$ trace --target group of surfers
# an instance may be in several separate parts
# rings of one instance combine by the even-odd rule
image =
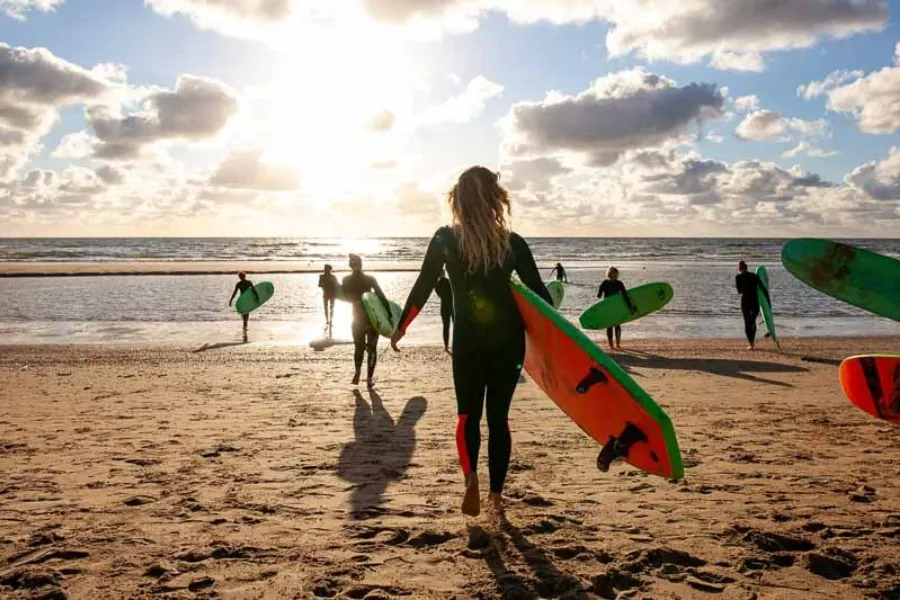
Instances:
[[[482,507],[476,466],[481,446],[480,423],[486,411],[488,424],[489,508],[499,514],[503,506],[502,494],[510,460],[511,440],[507,419],[513,395],[519,380],[525,353],[525,326],[507,282],[514,271],[529,289],[547,302],[552,303],[527,242],[509,227],[510,199],[507,190],[500,184],[498,174],[478,165],[463,172],[447,196],[453,224],[439,228],[429,242],[419,274],[407,300],[389,344],[399,353],[399,344],[433,292],[440,296],[444,347],[451,357],[458,418],[456,433],[458,454],[464,477],[462,513],[477,517]],[[348,263],[351,271],[340,284],[344,297],[353,306],[352,333],[355,348],[353,385],[360,383],[363,358],[367,357],[367,386],[373,387],[379,335],[368,317],[361,298],[368,292],[374,292],[391,315],[389,303],[375,278],[363,271],[362,257],[350,253]],[[756,290],[762,283],[741,260],[736,281],[745,322],[745,330],[751,349],[754,343],[759,306]],[[630,309],[635,308],[615,266],[609,268],[596,296],[603,299],[622,294]],[[338,281],[328,264],[320,278],[328,328],[332,321]],[[609,346],[621,347],[621,326],[606,329]],[[254,286],[242,271],[231,298]],[[558,262],[553,272],[558,280],[567,281],[566,271]],[[245,330],[249,315],[243,315]]]

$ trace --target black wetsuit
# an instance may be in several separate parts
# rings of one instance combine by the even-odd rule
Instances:
[[[232,296],[232,301],[236,295],[240,298],[240,295],[244,293],[248,289],[253,289],[258,302],[258,295],[252,282],[247,279],[237,281]],[[249,313],[241,313],[245,328],[249,319]]]
[[[351,303],[353,311],[352,332],[355,347],[354,362],[357,372],[361,369],[363,354],[368,353],[367,367],[368,379],[372,378],[377,360],[377,343],[379,334],[372,325],[362,303],[362,297],[364,293],[374,291],[390,315],[390,306],[375,278],[365,274],[361,271],[355,271],[343,279],[342,286],[347,300]]]
[[[557,281],[561,281],[568,282],[567,275],[565,269],[561,266],[556,266],[551,272],[551,277],[555,272]]]
[[[441,302],[440,307],[442,323],[443,327],[442,332],[445,349],[449,346],[450,334],[450,328],[453,317],[453,299],[451,286],[449,281],[445,276],[440,276],[435,285],[435,291]]]
[[[335,298],[337,285],[338,285],[337,279],[333,274],[329,273],[327,274],[323,273],[319,278],[318,287],[322,288],[324,298],[332,300]]]
[[[330,325],[332,321],[337,285],[338,285],[337,278],[331,273],[323,273],[319,278],[318,286],[323,290],[323,303],[325,308],[326,322]]]
[[[605,279],[600,285],[598,289],[597,298],[608,298],[622,293],[627,305],[630,309],[634,310],[634,305],[623,283],[619,280]],[[613,333],[618,341],[621,337],[621,326],[617,325],[606,329],[609,344],[612,345],[613,341]]]
[[[486,274],[483,269],[470,273],[460,254],[457,235],[451,228],[445,227],[437,231],[429,244],[420,274],[410,294],[400,320],[400,330],[405,331],[427,301],[444,266],[449,276],[453,297],[454,319],[452,356],[454,382],[459,416],[456,432],[457,447],[462,468],[466,477],[476,469],[480,445],[480,423],[486,400],[489,435],[488,451],[491,492],[501,493],[507,473],[511,448],[511,439],[507,421],[511,400],[519,379],[525,352],[525,327],[509,286],[509,277],[514,270],[524,283],[550,304],[551,298],[543,283],[527,243],[515,233],[509,234],[511,252],[502,268],[494,266]]]
[[[760,311],[760,307],[757,292],[758,288],[762,288],[767,299],[768,299],[768,292],[757,275],[749,271],[744,271],[735,276],[736,289],[741,295],[741,309],[744,321],[745,329],[745,334],[750,344],[754,344],[757,331],[757,326],[756,322]]]

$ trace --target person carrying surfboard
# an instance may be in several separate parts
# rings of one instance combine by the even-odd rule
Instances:
[[[566,272],[564,268],[559,261],[551,271],[550,276],[552,277],[556,274],[556,281],[562,281],[568,284],[568,280]]]
[[[322,289],[323,295],[323,302],[326,319],[326,328],[330,331],[332,324],[333,314],[337,288],[338,284],[337,279],[332,272],[332,267],[329,263],[324,266],[324,272],[319,276],[318,287]]]
[[[636,306],[629,295],[623,282],[618,279],[619,271],[614,265],[607,269],[606,275],[606,279],[600,284],[597,295],[598,299],[611,297],[621,293],[631,313],[634,314],[637,310]],[[606,332],[610,349],[615,348],[621,349],[621,325],[617,325],[606,329]],[[613,343],[613,335],[615,335],[615,347]]]
[[[363,305],[362,295],[373,290],[386,309],[388,315],[392,313],[388,301],[375,278],[362,272],[362,258],[355,254],[349,254],[349,266],[352,272],[342,280],[342,288],[347,299],[351,304],[353,313],[352,324],[352,334],[355,348],[354,355],[355,374],[352,380],[352,385],[357,385],[360,380],[363,355],[367,354],[367,386],[371,389],[374,385],[374,372],[377,361],[377,345],[379,334],[372,324]]]
[[[454,224],[437,230],[430,242],[417,280],[409,295],[397,328],[391,339],[392,348],[397,352],[399,342],[432,293],[442,269],[446,267],[453,295],[454,323],[452,351],[452,369],[459,417],[456,429],[457,450],[465,479],[465,491],[461,507],[464,514],[477,517],[481,507],[477,469],[480,446],[480,422],[486,405],[489,436],[488,449],[491,506],[498,515],[502,509],[502,493],[508,469],[511,450],[511,438],[507,420],[511,401],[518,382],[525,354],[525,327],[510,288],[510,276],[515,270],[523,283],[548,303],[552,301],[525,240],[508,228],[510,203],[507,191],[500,185],[498,175],[484,167],[474,166],[463,172],[448,197]]]
[[[445,352],[449,353],[450,328],[453,317],[453,302],[451,285],[443,270],[435,285],[435,291],[440,299],[440,308],[442,323],[442,334]]]
[[[239,281],[236,284],[233,292],[229,301],[229,307],[231,306],[235,296],[241,294],[249,288],[252,290],[257,302],[259,302],[259,296],[257,291],[252,282],[247,279],[247,273],[241,270],[238,274]],[[243,329],[246,331],[248,327],[249,317],[249,313],[242,313]]]
[[[738,273],[735,278],[736,288],[741,297],[741,310],[744,321],[746,337],[749,343],[748,350],[754,350],[757,327],[756,322],[760,312],[760,307],[757,290],[762,289],[767,300],[771,306],[771,301],[767,289],[756,274],[749,271],[745,261],[740,260],[738,264]]]

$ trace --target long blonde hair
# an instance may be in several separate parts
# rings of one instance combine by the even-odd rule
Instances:
[[[508,217],[511,211],[508,192],[499,184],[499,175],[482,166],[473,166],[462,173],[456,184],[449,193],[448,200],[453,217],[454,228],[458,235],[460,253],[471,274],[482,268],[486,274],[492,267],[502,267],[510,252]]]

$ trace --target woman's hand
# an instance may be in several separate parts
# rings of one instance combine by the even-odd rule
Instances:
[[[399,329],[397,329],[392,335],[390,339],[390,344],[392,349],[396,352],[401,352],[397,344],[405,336],[405,332]]]

